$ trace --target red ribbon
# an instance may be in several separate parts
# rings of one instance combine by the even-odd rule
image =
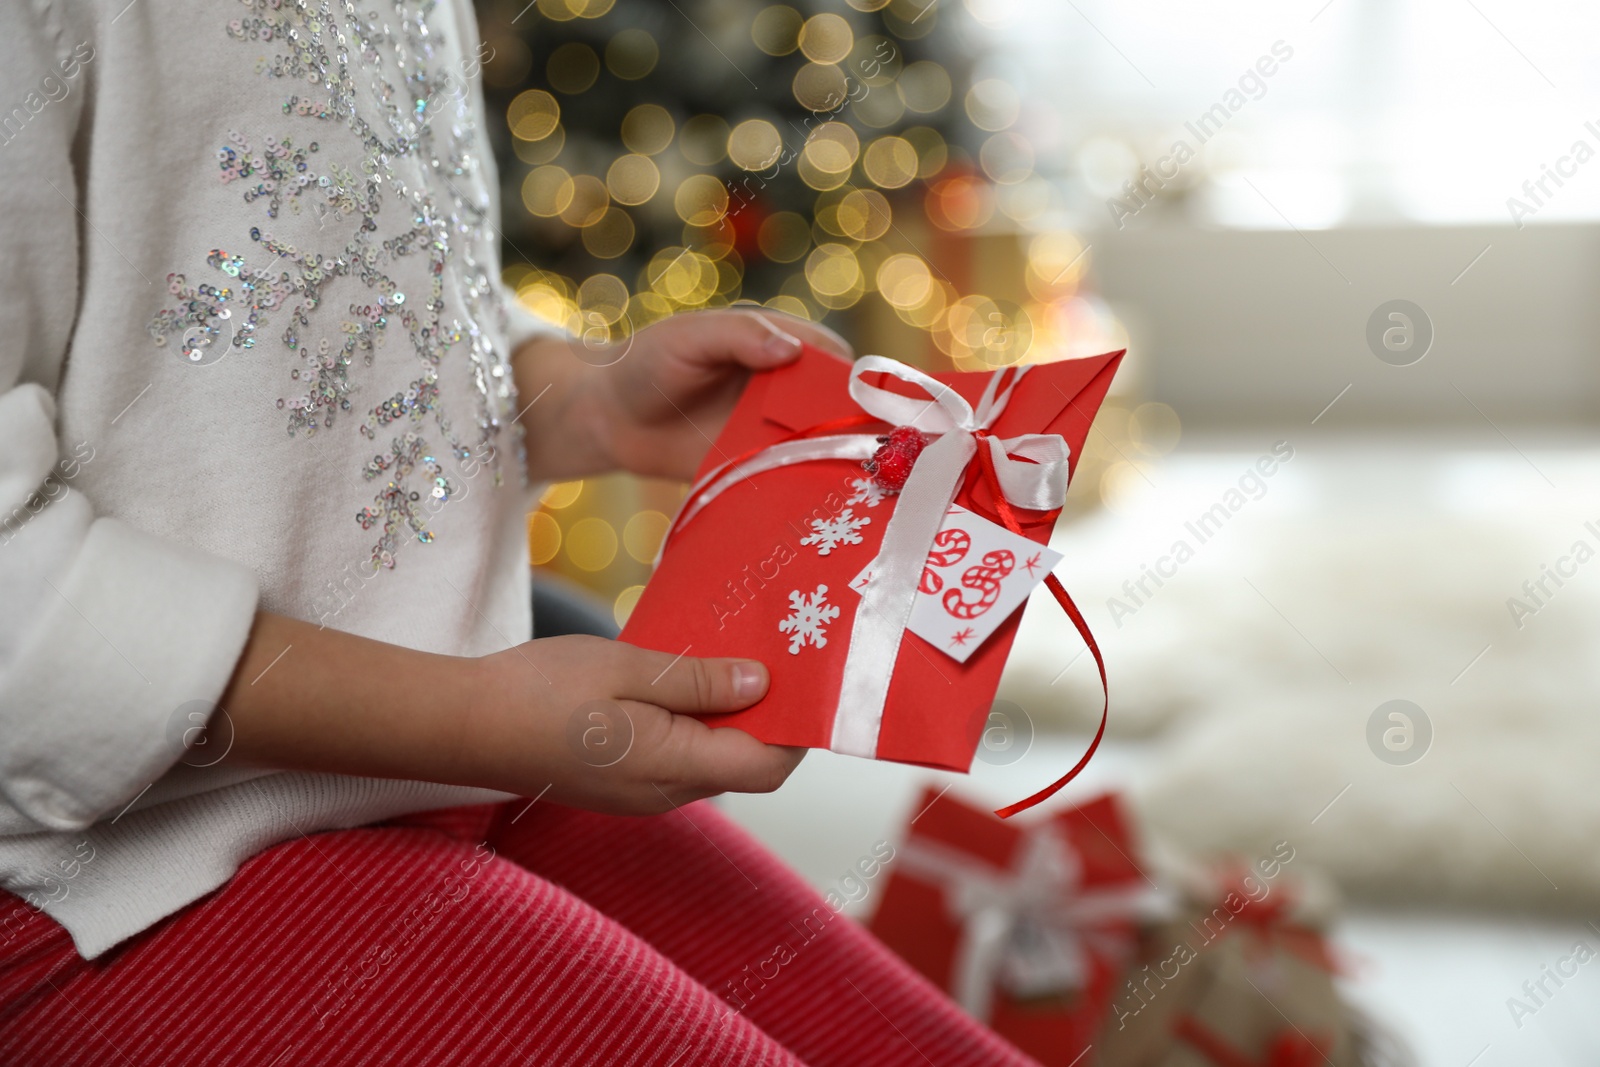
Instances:
[[[1103,740],[1109,713],[1109,691],[1107,673],[1102,654],[1080,611],[1055,575],[1051,574],[1046,579],[1045,584],[1079,633],[1096,662],[1104,694],[1101,719],[1096,734],[1080,760],[1064,775],[1046,787],[1019,801],[996,810],[995,814],[1003,820],[1029,809],[1048,799],[1079,775],[1086,767]],[[987,430],[979,430],[974,435],[978,440],[977,454],[981,471],[995,503],[996,512],[1002,524],[1012,532],[1021,535],[1022,531],[1014,510],[1001,489],[992,453],[985,439],[992,436]]]

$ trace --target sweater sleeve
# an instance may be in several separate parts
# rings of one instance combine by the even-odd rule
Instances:
[[[78,306],[84,241],[96,239],[80,202],[84,168],[77,142],[95,84],[95,47],[89,5],[12,0],[0,6],[0,105],[13,108],[0,114],[0,187],[7,193],[0,214],[0,824],[73,831],[119,811],[178,761],[195,738],[195,708],[209,708],[223,691],[247,639],[256,606],[256,578],[248,568],[151,535],[100,514],[73,482],[98,449],[115,449],[115,424],[101,428],[100,439],[65,442],[58,438],[56,403]]]

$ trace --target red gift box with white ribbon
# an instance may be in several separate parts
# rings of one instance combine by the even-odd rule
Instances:
[[[878,937],[972,1014],[1048,1067],[1088,1063],[1082,1054],[1094,1041],[1137,946],[1139,923],[1166,905],[1141,868],[1127,820],[1114,794],[1102,795],[1032,824],[1012,824],[930,789],[920,800],[870,926]]]
[[[766,742],[967,771],[975,753],[1026,599],[1001,595],[1022,582],[1037,583],[1047,549],[1028,553],[1018,545],[1047,546],[1072,470],[1123,353],[982,372],[926,373],[875,355],[850,364],[809,347],[794,364],[752,376],[665,539],[659,564],[628,620],[620,639],[676,655],[753,657],[767,664],[773,678],[766,698],[749,709],[709,719],[714,726],[737,727]],[[970,554],[948,526],[958,519],[973,526],[972,538],[1014,538],[1009,547]],[[949,643],[918,636],[920,609],[948,612],[952,624]],[[1083,635],[1103,673],[1098,650],[1061,583],[1050,576],[1045,583]],[[888,456],[884,442],[899,427],[896,438],[915,438],[921,451]],[[1059,782],[1005,812],[1033,804],[1060,786]]]

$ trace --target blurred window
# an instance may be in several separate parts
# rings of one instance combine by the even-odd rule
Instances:
[[[1118,195],[1142,163],[1175,175],[1150,196],[1200,221],[1246,227],[1318,228],[1344,224],[1509,222],[1516,210],[1527,223],[1600,218],[1600,5],[1572,0],[1301,0],[1219,0],[1199,5],[1186,0],[967,0],[968,8],[994,31],[997,47],[978,74],[1011,80],[1028,102],[1021,127],[1033,143],[1043,171],[1059,179],[1076,222],[1108,222],[1107,197]],[[1197,152],[1180,166],[1171,156],[1180,139]]]

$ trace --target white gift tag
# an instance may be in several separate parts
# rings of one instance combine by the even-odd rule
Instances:
[[[1062,559],[1061,554],[1014,533],[960,506],[951,506],[928,555],[908,629],[963,664],[1026,599]],[[859,594],[871,580],[876,559],[848,583]]]

